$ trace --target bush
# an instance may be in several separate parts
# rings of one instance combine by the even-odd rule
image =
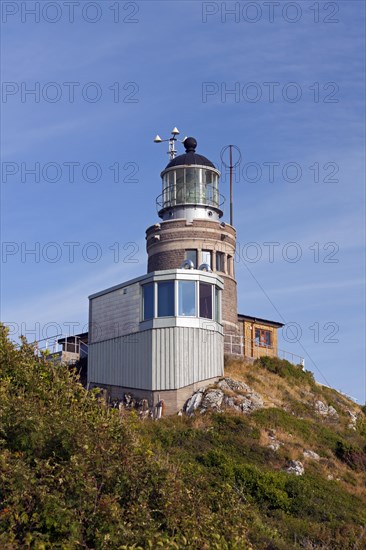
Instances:
[[[366,471],[366,448],[362,449],[352,444],[342,441],[337,441],[336,446],[335,453],[338,458],[344,462],[350,467],[355,470]]]
[[[264,368],[270,372],[276,374],[290,382],[306,382],[312,386],[315,386],[314,375],[309,371],[303,371],[301,365],[294,365],[288,361],[275,357],[264,356],[259,358],[254,361],[254,365],[258,367]]]

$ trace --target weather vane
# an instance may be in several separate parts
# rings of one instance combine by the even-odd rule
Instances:
[[[177,153],[176,149],[175,148],[175,143],[176,141],[180,141],[182,143],[185,141],[186,137],[182,140],[178,140],[176,136],[180,134],[179,130],[175,127],[174,127],[171,133],[172,135],[173,136],[167,139],[163,139],[158,135],[154,138],[154,142],[156,143],[169,142],[169,147],[168,152],[170,160],[174,159]]]

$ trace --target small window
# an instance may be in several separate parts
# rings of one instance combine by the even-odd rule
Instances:
[[[178,301],[179,299],[178,314],[180,316],[196,316],[196,283],[193,281],[179,281],[178,286]]]
[[[255,330],[255,342],[257,346],[264,347],[271,347],[272,343],[272,336],[271,331],[257,328]]]
[[[186,251],[186,259],[192,261],[194,265],[194,268],[197,268],[197,250],[191,249],[187,250]]]
[[[221,290],[217,287],[215,287],[215,318],[216,322],[221,322]]]
[[[153,283],[149,283],[143,286],[143,320],[148,320],[153,318],[154,316],[154,285]]]
[[[208,250],[202,250],[202,263],[207,264],[208,264],[211,269],[212,269],[212,252]]]
[[[223,272],[224,272],[224,253],[220,252],[217,252],[216,255],[216,271]]]
[[[199,316],[208,319],[212,319],[212,285],[205,283],[199,282]]]
[[[174,281],[168,281],[164,282],[158,282],[158,317],[174,316]]]

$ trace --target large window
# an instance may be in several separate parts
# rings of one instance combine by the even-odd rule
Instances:
[[[224,253],[220,252],[217,252],[216,255],[216,271],[223,272],[225,271],[224,262],[224,257],[225,257]]]
[[[271,347],[272,343],[272,336],[271,331],[257,328],[255,330],[255,344],[261,347]]]
[[[196,316],[196,283],[193,281],[178,281],[178,316]]]
[[[149,283],[143,286],[143,319],[145,320],[152,319],[154,316],[154,285],[153,283]]]
[[[202,263],[207,264],[212,270],[212,252],[208,250],[202,250]]]
[[[212,319],[212,293],[213,285],[205,283],[199,282],[199,316],[203,318]]]
[[[186,251],[186,259],[192,261],[194,265],[194,268],[197,268],[197,250],[191,249],[187,250]]]
[[[188,317],[210,319],[215,321],[221,324],[222,312],[221,299],[222,293],[221,289],[214,284],[197,280],[179,279],[170,279],[166,280],[142,284],[142,320],[147,321],[155,318],[174,317]]]
[[[158,317],[174,316],[174,281],[167,281],[163,282],[158,282]]]

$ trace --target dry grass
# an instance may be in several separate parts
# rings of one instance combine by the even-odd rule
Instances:
[[[343,424],[349,423],[350,419],[347,411],[352,411],[355,415],[360,413],[361,407],[345,396],[334,390],[317,383],[317,388],[314,392],[314,387],[305,381],[298,385],[289,383],[283,378],[265,369],[252,364],[244,359],[238,359],[228,358],[225,363],[225,376],[244,382],[261,395],[264,401],[266,407],[279,407],[286,408],[290,400],[306,404],[313,403],[317,400],[321,400],[325,403],[332,404],[343,417]]]

